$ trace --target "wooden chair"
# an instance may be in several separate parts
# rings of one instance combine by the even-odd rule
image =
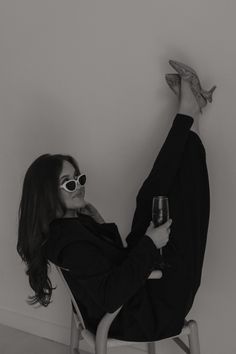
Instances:
[[[97,330],[95,335],[86,328],[80,311],[73,295],[61,271],[60,267],[56,266],[56,268],[69,294],[75,310],[75,313],[72,308],[71,326],[70,349],[70,354],[79,354],[79,343],[83,338],[93,349],[95,354],[107,354],[107,348],[113,347],[124,346],[131,344],[138,343],[138,342],[123,341],[111,338],[108,338],[108,332],[112,322],[119,312],[123,305],[114,312],[105,314],[99,323]],[[168,338],[168,339],[172,338],[179,347],[187,354],[200,354],[200,350],[197,321],[193,320],[186,321],[181,333],[176,336]],[[151,342],[146,342],[148,354],[155,354],[155,341]],[[162,272],[158,270],[154,270],[150,275],[148,279],[160,279],[162,276]],[[188,337],[189,347],[179,338],[187,335]],[[61,269],[68,270],[63,268]]]

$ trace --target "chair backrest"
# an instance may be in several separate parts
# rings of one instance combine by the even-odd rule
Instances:
[[[62,280],[67,291],[68,292],[74,307],[79,321],[85,330],[86,328],[86,327],[81,313],[73,295],[67,283],[61,270],[62,269],[66,271],[70,271],[68,269],[57,266],[56,267],[56,268]]]

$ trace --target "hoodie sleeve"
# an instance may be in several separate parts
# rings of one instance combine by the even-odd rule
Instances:
[[[60,256],[62,267],[69,268],[72,276],[76,281],[78,287],[82,287],[93,301],[106,312],[112,313],[122,305],[140,289],[145,283],[150,274],[154,268],[160,255],[158,250],[151,238],[147,235],[143,235],[137,245],[131,251],[127,252],[127,256],[121,264],[117,265],[112,264],[104,255],[101,249],[91,242],[84,239],[72,243],[63,249]],[[83,228],[84,237],[89,232]]]

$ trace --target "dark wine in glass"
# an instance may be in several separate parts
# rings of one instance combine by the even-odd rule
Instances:
[[[155,196],[157,197],[153,197],[152,206],[152,220],[154,224],[155,228],[156,227],[160,226],[165,223],[169,220],[169,204],[168,197],[164,196]],[[160,248],[160,253],[162,257],[162,248]],[[168,265],[166,263],[162,263],[162,266]]]

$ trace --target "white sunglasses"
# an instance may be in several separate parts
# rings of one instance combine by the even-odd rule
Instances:
[[[86,175],[84,174],[82,174],[78,176],[77,179],[71,179],[69,180],[64,182],[60,187],[61,188],[68,192],[73,192],[81,186],[84,186],[86,182]]]

